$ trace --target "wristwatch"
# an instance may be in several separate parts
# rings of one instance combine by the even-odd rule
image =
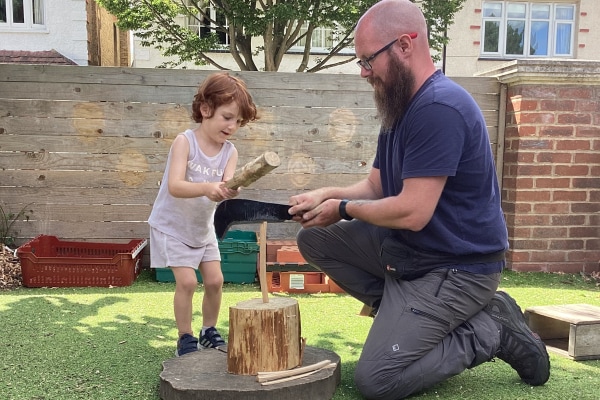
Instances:
[[[349,216],[346,210],[346,206],[349,201],[350,200],[344,199],[340,201],[339,208],[339,215],[340,215],[342,219],[349,221],[353,220],[353,217]]]

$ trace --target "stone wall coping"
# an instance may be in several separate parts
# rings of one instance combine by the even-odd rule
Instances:
[[[501,65],[489,70],[480,72],[476,76],[494,77],[498,78],[501,83],[511,85],[533,83],[537,84],[544,83],[550,85],[555,85],[576,84],[585,83],[589,85],[600,85],[600,61],[590,60],[527,59],[515,60]]]

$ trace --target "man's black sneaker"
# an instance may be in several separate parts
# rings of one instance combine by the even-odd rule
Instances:
[[[521,379],[528,384],[534,386],[543,385],[550,377],[550,364],[549,357],[544,344],[537,335],[529,329],[521,310],[514,299],[504,292],[498,291],[484,310],[501,326],[500,330],[501,340],[496,356],[511,365],[518,373]]]
[[[184,334],[178,339],[177,345],[176,356],[181,356],[198,350],[198,339],[193,336],[189,334]]]
[[[218,331],[213,327],[211,327],[206,329],[203,335],[202,334],[199,341],[199,345],[205,348],[214,348],[223,352],[227,352],[227,344],[222,338]]]

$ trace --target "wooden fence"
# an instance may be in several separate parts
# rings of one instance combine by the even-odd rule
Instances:
[[[17,212],[24,206],[29,210],[29,221],[18,221],[14,227],[17,245],[39,234],[55,235],[63,239],[119,242],[132,238],[146,238],[148,234],[147,220],[160,183],[170,144],[178,133],[193,125],[190,116],[191,101],[198,85],[211,71],[65,66],[39,66],[0,64],[0,204],[6,212]],[[233,140],[240,153],[239,167],[267,150],[276,152],[281,158],[281,166],[242,192],[241,198],[286,203],[290,195],[328,185],[344,185],[354,183],[368,173],[374,157],[379,127],[370,85],[358,76],[290,73],[232,72],[246,81],[260,110],[261,119],[239,130]],[[463,78],[455,80],[472,94],[484,112],[494,153],[502,155],[502,143],[504,111],[501,86],[495,78]],[[269,238],[293,238],[298,228],[298,223],[269,224]],[[257,229],[252,224],[239,229]],[[500,172],[502,156],[497,158]]]

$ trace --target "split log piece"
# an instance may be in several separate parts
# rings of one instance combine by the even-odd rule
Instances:
[[[283,371],[267,372],[258,372],[257,377],[257,382],[263,382],[279,379],[291,376],[303,374],[307,372],[313,372],[328,366],[333,363],[329,360],[323,360],[323,361],[303,367],[301,367]]]
[[[246,187],[271,171],[280,165],[280,158],[276,153],[268,151],[246,164],[235,172],[233,177],[225,183],[225,186],[230,189],[237,189],[240,187]]]
[[[335,368],[337,364],[333,363],[331,363],[323,367],[316,370],[312,371],[302,374],[279,379],[271,381],[261,382],[261,385],[271,385],[286,382],[293,380],[299,379],[313,374],[320,371],[325,368]]]

